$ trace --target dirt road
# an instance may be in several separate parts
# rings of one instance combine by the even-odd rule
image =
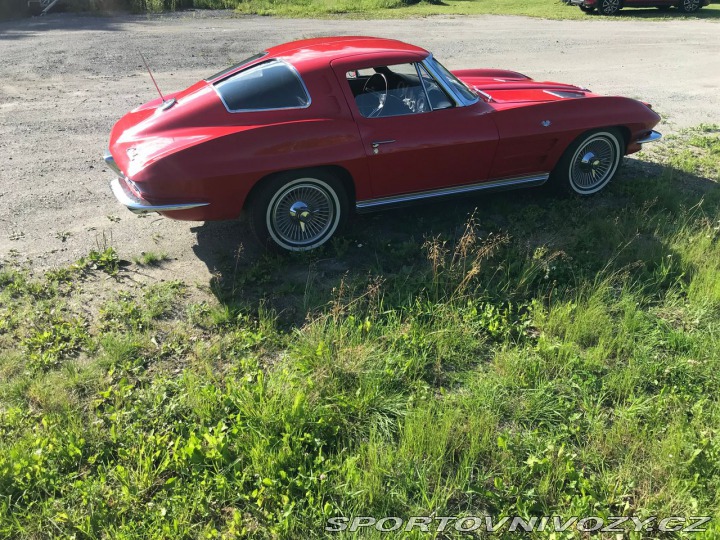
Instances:
[[[162,272],[206,284],[209,264],[198,253],[198,237],[204,233],[204,252],[221,253],[247,231],[234,223],[203,229],[199,223],[177,222],[155,216],[137,217],[118,205],[107,187],[112,176],[101,159],[112,125],[123,113],[157,96],[136,52],[144,52],[162,89],[169,91],[184,87],[240,59],[279,42],[330,34],[364,34],[394,37],[427,47],[450,68],[501,67],[522,71],[535,78],[577,83],[604,94],[618,94],[649,100],[665,118],[659,129],[666,133],[683,127],[720,120],[720,24],[687,20],[657,22],[612,20],[590,17],[585,21],[556,21],[494,16],[371,21],[351,20],[295,20],[264,18],[233,18],[222,12],[194,12],[164,16],[91,17],[62,14],[28,20],[0,23],[0,260],[16,251],[42,269],[72,262],[98,245],[113,245],[128,259],[144,251],[165,252],[172,258]]]

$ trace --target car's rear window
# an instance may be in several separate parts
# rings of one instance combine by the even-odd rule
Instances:
[[[232,112],[276,109],[303,108],[310,105],[310,97],[298,73],[291,65],[279,60],[271,60],[251,67],[217,83],[214,86],[228,110]]]
[[[212,81],[217,79],[243,66],[261,58],[267,55],[267,52],[261,52],[243,60],[205,79],[207,81]]]

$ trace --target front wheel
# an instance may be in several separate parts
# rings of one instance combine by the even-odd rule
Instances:
[[[621,134],[616,129],[604,129],[586,133],[580,137],[568,147],[552,173],[551,182],[561,190],[583,196],[595,194],[604,188],[614,176],[617,171],[624,153],[623,148],[624,141]]]
[[[700,0],[682,0],[678,6],[681,12],[688,13],[693,13],[699,10],[701,6]]]
[[[600,14],[608,16],[617,14],[621,7],[620,0],[600,0],[598,4],[597,3],[597,8]]]
[[[312,250],[326,243],[342,226],[347,219],[348,211],[347,195],[341,182],[331,174],[323,170],[311,170],[304,173],[284,173],[267,180],[250,202],[249,219],[253,231],[261,243],[279,248],[283,250],[296,252]]]

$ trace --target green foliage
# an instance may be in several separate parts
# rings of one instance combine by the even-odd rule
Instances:
[[[517,15],[555,19],[593,20],[579,9],[558,0],[527,0],[523,2],[509,2],[505,0],[274,0],[65,0],[69,8],[75,10],[107,10],[128,9],[137,13],[154,13],[187,9],[233,9],[240,13],[292,17],[333,17],[338,16],[392,18],[438,15],[478,15],[482,14]],[[639,19],[674,20],[679,18],[692,19],[715,19],[720,17],[720,7],[710,5],[688,16],[673,10],[664,13],[658,10],[622,10],[617,19],[627,18],[635,21]],[[17,9],[25,9],[19,4]]]
[[[686,143],[681,150],[672,152],[669,158],[670,164],[687,173],[698,173],[713,176],[720,176],[720,125],[712,124],[702,124],[696,128],[688,130],[680,137],[685,139]]]
[[[146,252],[143,252],[140,256],[133,259],[135,263],[141,266],[159,266],[160,264],[168,259],[168,255],[165,253],[157,253],[150,251]]]
[[[154,13],[165,11],[173,11],[184,8],[195,7],[193,0],[128,0],[130,9],[133,11],[143,13],[147,12]],[[205,6],[196,6],[200,8]],[[230,6],[221,6],[225,8]]]
[[[87,342],[88,336],[84,322],[76,318],[68,321],[54,316],[41,319],[22,342],[28,354],[27,361],[29,367],[42,369],[46,369],[56,366],[60,361],[78,353]]]
[[[126,330],[142,330],[148,328],[152,320],[162,318],[168,315],[173,311],[175,301],[184,294],[185,285],[178,281],[172,281],[149,286],[139,298],[129,292],[120,292],[115,299],[108,302],[100,309],[100,316],[104,329]]]
[[[97,250],[91,250],[87,257],[82,258],[78,263],[80,266],[90,270],[100,270],[112,276],[116,275],[119,270],[120,260],[118,255],[114,248],[108,247],[101,251]]]

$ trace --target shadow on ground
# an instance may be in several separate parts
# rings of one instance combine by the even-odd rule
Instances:
[[[144,19],[137,16],[127,15],[109,16],[83,15],[75,13],[51,13],[47,15],[0,21],[0,40],[16,40],[34,37],[41,33],[50,31],[61,32],[86,31],[105,31],[112,32],[122,30],[121,26],[126,22],[141,23]]]
[[[418,282],[409,288],[403,285],[427,275],[429,264],[423,244],[429,239],[439,236],[451,245],[461,237],[470,216],[475,216],[477,232],[481,238],[505,233],[511,238],[512,250],[500,264],[509,264],[517,258],[534,257],[538,249],[562,253],[568,267],[561,279],[576,280],[591,279],[603,269],[642,265],[650,273],[673,253],[667,242],[672,236],[672,224],[662,235],[652,228],[654,222],[670,223],[677,217],[678,229],[688,209],[702,205],[707,215],[716,215],[720,207],[720,190],[714,181],[664,166],[626,158],[625,167],[604,193],[590,198],[559,198],[540,188],[434,202],[391,211],[355,216],[345,233],[323,248],[310,253],[286,255],[269,253],[259,248],[245,222],[209,222],[192,230],[197,234],[196,255],[205,263],[213,276],[211,286],[214,293],[223,304],[254,312],[261,303],[275,312],[281,325],[288,328],[296,327],[332,299],[340,287],[361,288],[378,276],[382,276],[389,302],[403,303],[404,290],[417,290]]]

